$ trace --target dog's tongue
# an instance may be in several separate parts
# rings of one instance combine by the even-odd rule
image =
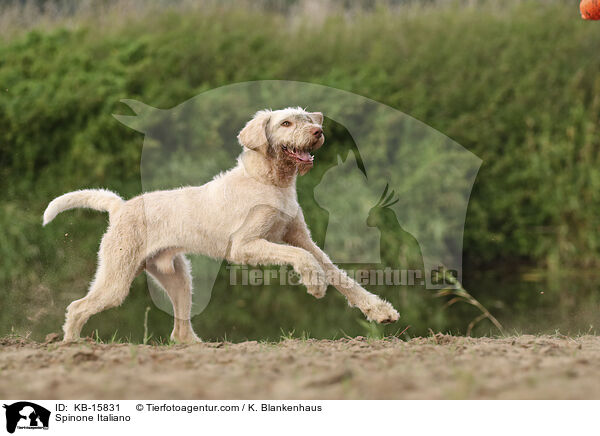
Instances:
[[[301,151],[296,153],[295,152],[296,157],[300,160],[304,162],[310,162],[312,161],[312,157],[309,152]]]

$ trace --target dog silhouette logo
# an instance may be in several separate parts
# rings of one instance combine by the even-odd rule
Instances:
[[[129,98],[122,101],[128,112],[113,115],[122,124],[144,135],[140,166],[142,191],[166,190],[187,186],[201,186],[231,168],[241,151],[237,136],[250,115],[261,109],[295,106],[317,109],[325,115],[328,140],[315,157],[316,163],[309,173],[298,180],[298,198],[309,213],[313,238],[335,263],[350,265],[377,265],[394,269],[419,271],[427,289],[443,289],[449,285],[435,281],[440,266],[455,272],[458,281],[462,280],[463,230],[472,187],[482,162],[480,158],[442,133],[403,112],[356,94],[320,85],[293,81],[267,80],[233,84],[209,90],[170,108],[157,108]],[[190,317],[200,314],[208,305],[217,281],[226,277],[227,262],[218,261],[225,253],[220,252],[213,256],[190,256],[194,287]],[[156,307],[174,316],[172,301],[156,280],[147,280],[150,295]],[[148,241],[156,236],[149,232]]]
[[[32,402],[21,401],[8,405],[2,405],[6,410],[6,428],[9,433],[14,433],[16,429],[48,429],[50,416],[51,412],[45,408]]]

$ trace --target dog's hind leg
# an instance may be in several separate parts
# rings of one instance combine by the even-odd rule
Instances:
[[[201,342],[194,332],[191,323],[192,289],[192,284],[191,267],[187,258],[182,254],[176,254],[170,261],[171,252],[167,251],[162,253],[155,258],[149,260],[146,265],[147,272],[158,282],[168,295],[173,305],[174,319],[174,328],[170,338],[176,342],[185,343]],[[172,272],[168,271],[163,266],[168,264],[173,266]],[[170,259],[165,259],[166,255]]]
[[[67,308],[66,319],[63,329],[65,342],[75,341],[79,338],[81,330],[84,325],[91,316],[108,308],[119,306],[128,295],[131,283],[137,274],[138,263],[132,253],[126,253],[116,248],[111,234],[107,232],[100,246],[98,267],[88,293],[85,297],[71,303]],[[106,248],[111,245],[110,249]]]

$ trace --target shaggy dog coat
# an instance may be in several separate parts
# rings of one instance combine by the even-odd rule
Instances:
[[[65,194],[53,200],[44,213],[44,226],[59,213],[72,208],[84,207],[109,212],[109,226],[100,244],[97,271],[86,296],[71,303],[67,309],[64,327],[64,341],[76,341],[83,326],[90,316],[108,308],[120,305],[127,296],[132,280],[144,270],[162,286],[173,304],[175,321],[172,339],[179,342],[200,341],[191,327],[192,279],[186,253],[202,254],[240,264],[259,265],[290,264],[299,275],[308,292],[317,298],[324,297],[328,285],[332,285],[345,295],[350,305],[358,307],[370,321],[393,322],[400,317],[389,303],[368,292],[334,265],[327,256],[312,240],[296,196],[296,176],[307,172],[313,165],[312,152],[323,145],[322,113],[308,113],[298,107],[275,111],[259,111],[237,136],[244,149],[235,167],[202,186],[146,193],[126,201],[114,193],[104,190],[82,190]]]

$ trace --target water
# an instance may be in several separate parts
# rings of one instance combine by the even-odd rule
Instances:
[[[277,340],[283,335],[337,338],[347,335],[395,335],[406,328],[405,338],[429,334],[429,330],[465,334],[469,322],[480,314],[477,309],[462,302],[446,307],[449,297],[435,298],[434,292],[418,288],[377,287],[371,290],[390,300],[403,316],[397,324],[383,327],[366,323],[358,310],[349,308],[341,295],[331,287],[326,298],[317,300],[307,294],[303,287],[274,285],[253,287],[240,285],[229,286],[229,271],[222,267],[207,308],[193,319],[194,328],[204,340]],[[556,273],[532,269],[520,271],[489,271],[484,273],[464,271],[463,286],[488,309],[503,325],[508,334],[522,334],[559,333],[567,335],[595,333],[600,321],[600,294],[598,290],[598,272],[586,270],[573,270]],[[139,276],[134,283],[130,294],[122,306],[108,310],[91,318],[84,328],[83,335],[99,336],[104,342],[114,337],[141,343],[144,335],[144,315],[147,306],[151,308],[148,317],[149,332],[154,340],[165,341],[170,335],[173,321],[172,317],[155,306],[149,295],[145,277]],[[0,336],[14,332],[41,341],[49,332],[60,332],[66,306],[74,299],[85,295],[85,279],[81,277],[69,292],[40,288],[30,296],[12,295],[12,305],[3,304],[0,319]],[[474,335],[498,335],[497,331],[489,321],[483,319],[473,330]]]
[[[594,333],[600,324],[600,302],[599,283],[600,275],[597,271],[587,270],[567,270],[554,273],[538,269],[530,270],[508,270],[467,275],[463,285],[502,322],[508,333],[559,333],[569,335],[585,333]]]

